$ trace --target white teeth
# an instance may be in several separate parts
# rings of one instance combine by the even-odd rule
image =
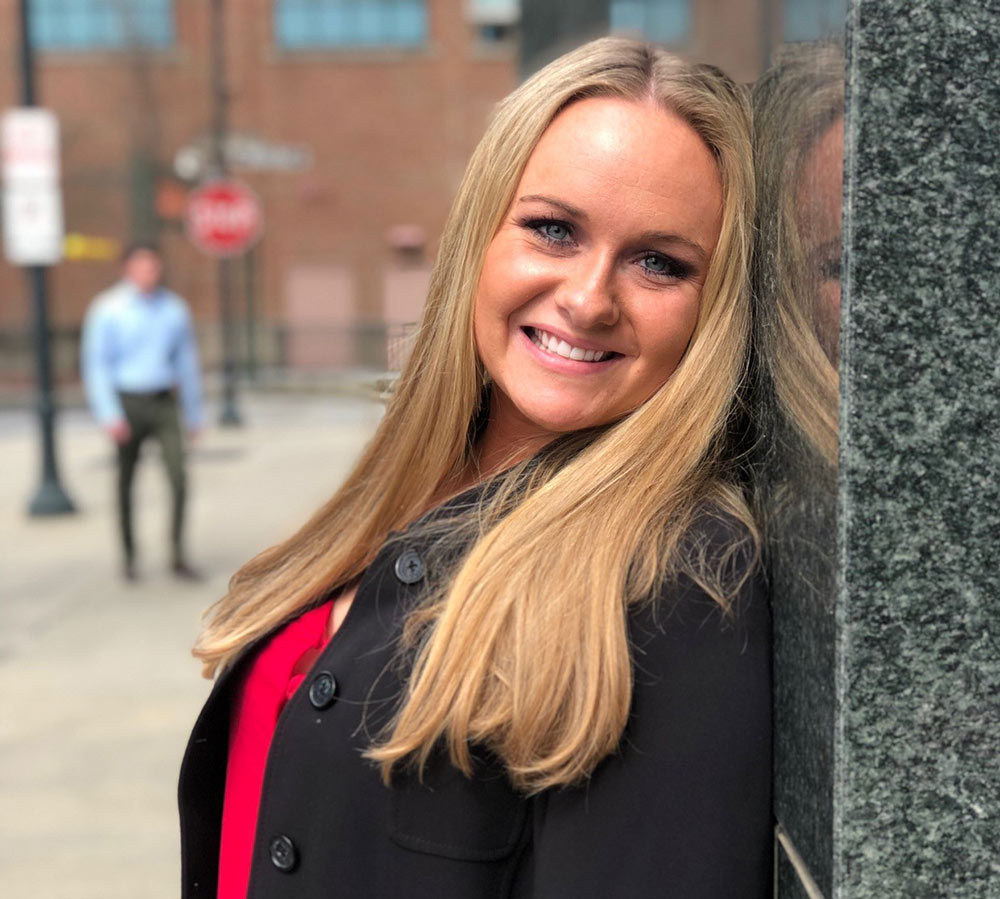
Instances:
[[[587,350],[572,346],[567,342],[539,329],[532,328],[528,331],[533,342],[542,349],[565,358],[577,361],[596,362],[602,361],[611,355],[609,351]]]

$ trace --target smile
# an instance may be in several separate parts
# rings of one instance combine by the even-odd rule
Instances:
[[[586,349],[574,346],[563,340],[543,330],[527,326],[523,330],[535,346],[547,353],[571,360],[594,363],[604,361],[620,354],[609,351]]]

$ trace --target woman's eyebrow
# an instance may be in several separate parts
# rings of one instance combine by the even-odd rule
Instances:
[[[698,243],[690,239],[683,236],[667,232],[653,231],[646,232],[640,237],[641,242],[661,242],[679,244],[693,253],[697,258],[700,263],[704,263],[708,258],[708,254],[704,248]]]
[[[554,206],[561,209],[568,215],[579,220],[586,221],[588,217],[584,211],[568,203],[549,196],[537,194],[520,196],[518,202],[543,202]]]

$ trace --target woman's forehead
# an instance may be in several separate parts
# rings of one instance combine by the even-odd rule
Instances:
[[[601,97],[578,101],[560,112],[540,138],[525,167],[514,198],[515,205],[524,198],[552,197],[592,215],[606,214],[615,219],[644,220],[652,231],[668,223],[673,231],[680,225],[697,234],[697,241],[714,245],[722,206],[721,178],[714,155],[694,129],[684,119],[653,101],[635,101]]]

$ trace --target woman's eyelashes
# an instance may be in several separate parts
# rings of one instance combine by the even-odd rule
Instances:
[[[559,247],[574,246],[573,233],[573,226],[569,223],[555,218],[543,217],[529,217],[519,221],[519,225],[534,233],[537,237],[550,246]]]
[[[695,273],[695,267],[687,261],[658,251],[644,250],[633,255],[633,260],[640,268],[643,274],[655,280],[681,281],[691,278]],[[563,250],[574,248],[577,243],[575,229],[572,223],[554,217],[530,216],[518,220],[517,224],[526,230],[548,247]]]
[[[692,266],[683,260],[660,253],[646,252],[641,255],[640,264],[649,275],[658,278],[664,278],[672,280],[684,280],[695,274]]]

